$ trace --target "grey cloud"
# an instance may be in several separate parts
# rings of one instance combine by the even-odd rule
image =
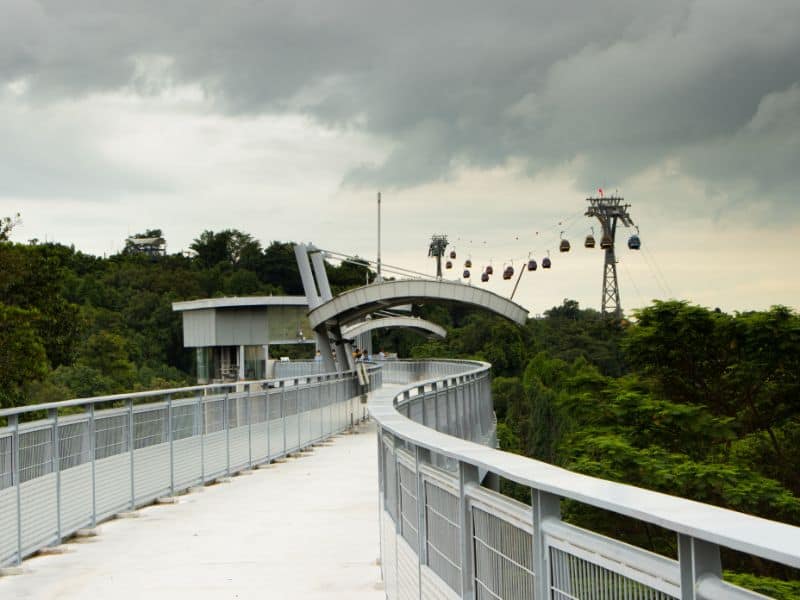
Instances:
[[[393,146],[385,162],[360,166],[344,179],[350,185],[408,186],[448,177],[454,165],[490,167],[521,157],[532,173],[582,156],[580,182],[591,188],[598,181],[617,182],[666,158],[675,158],[690,175],[720,183],[746,174],[759,187],[771,186],[779,203],[792,201],[785,191],[800,182],[796,160],[798,121],[795,108],[783,108],[780,127],[754,130],[776,94],[788,93],[800,80],[800,4],[793,0],[766,3],[674,0],[656,3],[633,1],[567,3],[522,1],[502,3],[464,1],[383,3],[354,0],[303,2],[210,2],[201,10],[197,2],[87,0],[34,2],[11,0],[5,25],[0,25],[0,79],[29,79],[31,100],[41,102],[126,86],[152,92],[137,79],[137,60],[144,56],[169,56],[171,67],[163,85],[182,81],[202,85],[219,109],[231,114],[302,112],[330,127],[362,128]]]

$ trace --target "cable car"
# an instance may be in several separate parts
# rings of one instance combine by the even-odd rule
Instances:
[[[640,239],[638,235],[634,234],[628,240],[628,245],[629,249],[635,250],[639,250],[641,247],[641,243]]]
[[[481,276],[481,281],[484,282],[484,283],[489,281],[489,275],[487,272],[483,272]]]
[[[566,239],[561,239],[559,248],[560,252],[569,252],[571,245],[570,247],[570,242]]]
[[[551,261],[549,257],[549,256],[542,259],[542,268],[545,269],[550,269],[551,267]]]
[[[448,269],[452,269],[453,265],[454,264],[450,261],[447,261],[445,265],[445,268]]]
[[[505,280],[509,280],[513,276],[514,272],[513,266],[509,266],[504,269],[503,275],[503,279]]]
[[[530,271],[536,271],[537,269],[537,263],[534,259],[530,259],[527,264],[527,270]]]
[[[472,268],[472,261],[469,259],[467,259],[464,265],[466,269]]]
[[[493,269],[492,265],[488,265],[485,269],[485,273],[488,275],[493,275]]]
[[[463,278],[467,279],[470,278],[470,271],[467,269],[466,268],[463,272]]]
[[[456,254],[455,250],[451,250],[450,255],[449,253],[450,259],[456,259]]]
[[[589,236],[588,234],[585,240],[585,244],[584,244],[586,248],[594,248],[596,244],[594,236],[590,234]]]
[[[601,243],[600,245],[601,249],[608,249],[612,248],[613,244],[611,237],[608,235],[604,235],[602,238]]]

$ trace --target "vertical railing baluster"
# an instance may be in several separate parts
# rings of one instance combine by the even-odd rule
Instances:
[[[131,397],[127,402],[128,408],[128,438],[130,450],[130,488],[131,496],[130,509],[135,510],[135,463],[134,452],[135,448],[134,427],[133,400]]]
[[[532,541],[533,545],[534,575],[536,586],[535,598],[550,598],[550,561],[547,550],[546,535],[543,529],[543,525],[547,519],[560,520],[560,498],[552,494],[538,490],[532,488],[531,492],[533,531]]]
[[[96,432],[95,407],[95,403],[90,403],[88,411],[89,413],[87,426],[89,434],[89,451],[91,454],[91,474],[92,488],[91,492],[92,498],[92,505],[91,528],[96,527],[97,521],[97,496],[96,473]]]
[[[681,600],[696,600],[700,598],[697,589],[701,579],[705,577],[712,577],[718,579],[722,579],[721,561],[719,547],[715,544],[696,538],[678,533],[678,556],[680,575],[680,586]]]
[[[62,505],[61,482],[60,455],[60,439],[58,419],[58,409],[52,409],[48,411],[49,417],[53,422],[52,434],[53,446],[51,454],[51,470],[55,472],[56,484],[56,526],[57,528],[56,543],[60,545],[62,538]]]
[[[459,460],[458,466],[459,478],[459,509],[461,565],[461,597],[465,599],[474,600],[476,594],[475,590],[474,547],[471,507],[467,493],[467,488],[471,485],[479,485],[479,475],[477,467]]]
[[[12,482],[16,487],[16,513],[17,535],[17,547],[16,564],[21,565],[23,552],[22,547],[22,514],[21,493],[20,470],[20,440],[19,419],[19,415],[10,415],[8,418],[8,424],[13,428],[12,437]]]
[[[199,416],[198,422],[199,424],[200,446],[200,465],[201,485],[206,484],[205,459],[205,445],[206,423],[206,413],[203,401],[203,395],[198,391],[197,398],[197,409]]]
[[[231,472],[230,455],[230,419],[229,414],[230,410],[229,401],[229,393],[227,390],[223,397],[223,426],[225,431],[226,445],[226,476],[230,476]]]
[[[252,468],[253,464],[252,455],[252,407],[251,384],[247,383],[247,390],[246,403],[247,411],[248,433],[248,468]]]
[[[173,411],[172,394],[167,394],[167,420],[170,467],[170,495],[171,497],[175,495],[175,477],[174,454],[174,426]]]
[[[281,392],[281,413],[282,419],[283,441],[283,455],[285,456],[288,454],[287,449],[286,421],[286,414],[285,391],[285,381],[281,381],[279,385]]]

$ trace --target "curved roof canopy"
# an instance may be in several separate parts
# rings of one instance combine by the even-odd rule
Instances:
[[[309,313],[309,320],[313,330],[328,325],[336,325],[345,326],[361,319],[372,312],[394,306],[411,303],[448,302],[455,302],[484,308],[519,324],[525,324],[529,312],[519,305],[501,296],[480,288],[455,282],[423,280],[399,280],[367,285],[347,291],[320,305]]]
[[[371,319],[349,326],[342,331],[343,336],[347,338],[352,338],[364,333],[377,329],[388,328],[408,328],[417,329],[434,335],[441,338],[446,338],[446,330],[442,327],[431,322],[420,318],[401,316],[377,318]]]

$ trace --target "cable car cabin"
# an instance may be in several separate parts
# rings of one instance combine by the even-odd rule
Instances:
[[[571,247],[569,241],[565,239],[560,240],[560,244],[559,248],[560,252],[569,252]]]
[[[488,275],[493,275],[493,267],[490,265],[485,268],[485,273]]]
[[[607,235],[604,235],[601,241],[600,245],[601,249],[608,249],[612,248],[613,244],[611,237]]]
[[[550,269],[551,267],[551,261],[549,257],[545,257],[542,261],[542,268],[545,269]]]
[[[503,275],[503,279],[506,280],[510,280],[514,273],[514,271],[513,267],[509,266],[504,269]]]
[[[588,235],[585,240],[585,244],[584,244],[586,248],[594,248],[596,244],[595,239],[593,235]]]
[[[481,276],[481,281],[484,282],[484,283],[489,281],[489,275],[487,272],[483,272]]]
[[[470,278],[470,271],[467,269],[466,268],[463,272],[463,278],[467,279]]]
[[[528,261],[527,268],[528,271],[536,271],[537,269],[537,262],[533,259],[532,259]]]
[[[469,259],[467,259],[464,264],[465,268],[469,269],[472,268],[472,261]]]
[[[454,264],[450,261],[447,261],[445,265],[446,269],[452,269],[453,265]]]
[[[453,250],[449,253],[450,259],[456,259],[456,252]]]
[[[629,249],[635,250],[639,250],[641,247],[641,243],[640,239],[638,235],[632,235],[628,241],[628,245]]]

